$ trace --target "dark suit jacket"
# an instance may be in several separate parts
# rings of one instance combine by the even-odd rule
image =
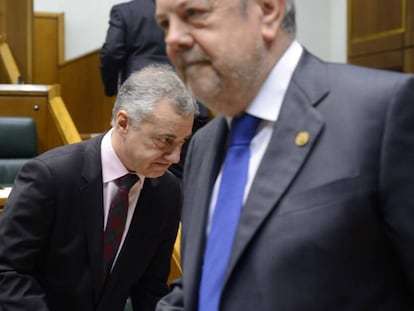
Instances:
[[[100,52],[100,65],[101,75],[104,86],[105,94],[108,96],[116,95],[118,87],[118,79],[119,73],[121,84],[132,72],[152,63],[158,63],[169,64],[168,57],[167,59],[163,33],[159,28],[155,19],[155,5],[154,0],[134,0],[129,2],[118,4],[112,7],[110,15],[109,27],[107,31],[106,39]]]
[[[134,310],[153,310],[157,300],[167,292],[166,280],[169,274],[170,258],[178,226],[181,195],[180,182],[169,172],[159,178],[145,180],[129,230],[115,267],[104,287],[102,283],[103,213],[103,192],[100,147],[102,135],[84,142],[59,148],[45,153],[27,163],[18,176],[0,220],[0,311],[30,310],[83,311],[122,311],[127,297],[131,295]]]
[[[305,51],[291,81],[268,148],[259,167],[241,215],[222,294],[220,311],[249,311],[254,310],[301,311],[368,310],[395,311],[414,310],[414,76],[325,63]],[[182,253],[183,279],[177,281],[171,293],[160,302],[157,310],[196,310],[206,232],[207,211],[214,181],[220,168],[226,142],[227,128],[223,118],[218,117],[195,134],[189,148],[184,177],[184,197],[182,217]],[[309,141],[303,145],[294,141],[301,130],[309,134]]]

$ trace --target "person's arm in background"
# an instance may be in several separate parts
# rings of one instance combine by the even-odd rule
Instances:
[[[120,9],[118,4],[111,9],[109,25],[105,41],[100,52],[100,70],[106,96],[112,96],[117,93],[118,85],[118,77],[127,53],[126,46],[126,26]]]

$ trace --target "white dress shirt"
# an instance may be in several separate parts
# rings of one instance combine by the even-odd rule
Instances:
[[[274,125],[278,118],[283,101],[292,76],[296,68],[302,54],[303,48],[297,41],[293,41],[289,47],[274,67],[251,104],[247,107],[246,112],[261,119],[258,129],[250,144],[250,156],[248,176],[244,192],[243,203],[246,200],[259,165],[270,141],[273,131]],[[215,182],[211,199],[209,213],[209,224],[206,231],[209,232],[212,217],[216,203],[222,173],[221,169]],[[231,123],[231,118],[227,118],[229,127]]]

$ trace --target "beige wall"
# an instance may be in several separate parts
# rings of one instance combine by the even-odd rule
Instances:
[[[298,13],[298,39],[310,50],[323,59],[342,62],[346,62],[346,6],[347,0],[295,0]],[[105,37],[108,25],[109,13],[111,6],[116,3],[125,2],[122,0],[90,0],[86,1],[82,0],[61,1],[51,0],[34,0],[34,10],[37,12],[65,12],[65,55],[68,60],[84,54],[101,47]]]

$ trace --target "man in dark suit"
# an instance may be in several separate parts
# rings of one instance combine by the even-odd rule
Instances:
[[[158,26],[155,19],[155,4],[154,0],[135,0],[128,2],[115,5],[111,9],[109,26],[105,41],[100,52],[100,66],[101,76],[104,86],[104,91],[107,96],[112,96],[116,94],[119,85],[134,71],[141,68],[146,65],[154,63],[168,64],[169,62],[165,49],[164,34]],[[199,113],[194,123],[193,132],[195,132],[210,120],[210,114],[207,108],[199,102],[198,105]],[[182,174],[187,144],[185,145],[182,154],[180,162],[172,165],[170,169],[177,177],[182,178]]]
[[[182,2],[178,0],[157,0],[157,19],[165,34],[168,54],[177,71],[199,100],[224,116],[218,116],[195,134],[190,144],[184,172],[181,251],[183,277],[174,283],[172,291],[158,303],[157,310],[207,310],[203,304],[209,305],[209,311],[277,310],[282,311],[361,310],[401,311],[414,309],[414,77],[410,75],[324,62],[309,53],[295,39],[295,13],[293,0],[274,0],[252,1],[243,0]],[[216,231],[222,205],[218,204],[227,171],[222,169],[223,159],[227,158],[228,132],[237,131],[228,125],[247,113],[261,120],[249,145],[250,159],[248,170],[231,247],[221,249],[210,269],[206,268],[214,256],[210,249],[222,244],[218,236],[224,240],[231,232],[224,227],[220,235]],[[224,269],[220,271],[221,259],[225,259]]]
[[[156,63],[169,64],[165,49],[164,37],[162,32],[157,25],[155,18],[155,5],[154,0],[134,0],[112,6],[110,14],[110,19],[105,41],[100,52],[100,66],[101,76],[104,86],[104,91],[107,96],[112,96],[116,94],[118,90],[118,86],[133,72],[149,64]]]
[[[28,162],[19,173],[0,219],[0,310],[9,311],[25,310],[88,311],[121,311],[130,295],[134,310],[153,310],[158,299],[169,291],[166,283],[169,272],[171,255],[178,227],[181,198],[180,181],[166,170],[173,163],[178,162],[182,145],[190,135],[197,106],[178,76],[167,66],[150,66],[132,74],[121,88],[115,103],[111,123],[112,127],[107,133],[83,142],[50,150]],[[140,177],[127,196],[125,229],[119,231],[122,237],[113,265],[108,266],[109,275],[105,277],[103,258],[106,230],[112,208],[111,203],[118,190],[117,178],[129,174]]]

